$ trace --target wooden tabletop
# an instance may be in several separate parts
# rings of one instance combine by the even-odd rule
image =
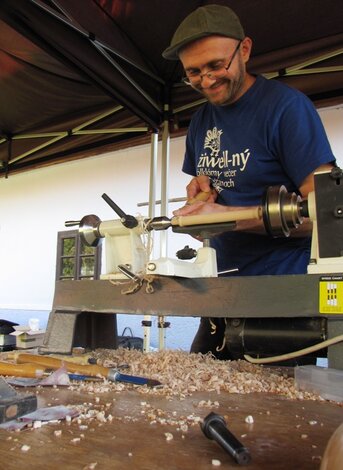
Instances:
[[[217,468],[212,464],[213,459],[220,460],[222,469],[234,469],[240,467],[217,443],[205,437],[197,421],[199,417],[203,418],[212,411],[224,417],[230,430],[250,451],[252,460],[248,467],[252,470],[319,469],[324,451],[330,437],[343,420],[343,407],[329,402],[307,401],[294,401],[271,394],[196,393],[183,399],[143,394],[129,386],[126,390],[119,392],[107,392],[97,395],[64,388],[45,388],[38,391],[38,407],[61,405],[79,405],[94,410],[104,411],[105,418],[112,414],[113,419],[102,423],[100,419],[76,418],[69,424],[65,421],[47,424],[37,429],[25,429],[18,432],[0,431],[0,468],[11,470],[61,469],[65,470],[84,469],[106,470],[110,469],[169,470],[207,470]],[[188,430],[181,430],[177,421],[188,417],[188,422],[195,421],[195,425],[189,425]],[[248,424],[245,420],[248,415],[253,417],[253,424]],[[171,433],[172,439],[167,441],[166,433]],[[157,420],[153,420],[151,415],[159,416]],[[30,446],[27,451],[22,450],[24,446]],[[35,389],[30,389],[31,393],[36,393]]]

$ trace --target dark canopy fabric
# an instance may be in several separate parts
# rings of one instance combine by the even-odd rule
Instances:
[[[303,91],[319,106],[343,102],[343,0],[232,0],[222,1],[166,0],[0,0],[0,176],[44,165],[81,157],[148,139],[151,132],[159,132],[163,122],[168,121],[171,133],[183,133],[188,126],[191,115],[202,102],[201,96],[181,82],[182,69],[179,63],[165,60],[161,56],[179,22],[198,6],[210,3],[224,4],[234,9],[240,17],[246,33],[254,41],[252,58],[249,63],[250,73],[261,73],[285,82]]]

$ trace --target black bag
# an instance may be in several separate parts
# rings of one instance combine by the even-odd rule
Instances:
[[[143,350],[143,338],[133,336],[132,329],[129,327],[125,327],[122,333],[122,335],[117,337],[118,341],[118,347],[132,349]],[[130,336],[124,333],[128,330],[130,334]]]

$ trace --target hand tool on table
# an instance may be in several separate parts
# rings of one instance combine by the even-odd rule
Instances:
[[[24,365],[26,364],[43,366],[44,368],[57,369],[63,366],[70,372],[82,374],[89,376],[96,377],[100,375],[109,380],[109,381],[130,383],[136,385],[146,385],[150,387],[161,385],[160,381],[139,376],[122,374],[116,368],[109,368],[98,365],[88,365],[76,364],[70,361],[58,359],[53,357],[31,354],[26,354],[24,353],[17,356],[17,365]]]
[[[17,418],[32,412],[37,409],[37,397],[34,395],[18,394],[4,379],[0,377],[0,424]]]
[[[94,355],[90,353],[84,353],[86,354],[74,355],[75,354],[69,355],[51,355],[51,357],[55,357],[62,360],[67,360],[74,363],[87,365],[86,364],[96,363],[96,359],[93,357]],[[19,354],[23,354],[22,350],[18,349],[13,351],[2,354],[2,357],[4,361],[16,362],[16,359]],[[30,351],[25,351],[26,354],[37,353]]]
[[[226,425],[225,419],[221,416],[213,412],[212,412],[206,416],[201,424],[201,429],[206,437],[217,442],[239,465],[246,465],[251,461],[251,456],[249,451],[228,429]]]
[[[0,361],[0,375],[4,375],[13,377],[41,379],[45,378],[50,375],[51,367],[50,368],[37,364],[25,363],[21,364],[17,364],[8,362],[4,362]],[[70,380],[96,380],[96,377],[92,377],[84,374],[68,374]]]
[[[0,375],[13,376],[17,377],[40,378],[44,376],[45,372],[45,368],[36,364],[17,364],[6,362],[0,361]]]

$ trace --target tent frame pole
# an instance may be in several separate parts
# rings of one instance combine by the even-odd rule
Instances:
[[[164,104],[164,118],[162,132],[161,170],[161,216],[168,214],[169,180],[170,158],[170,142],[169,119],[169,104]],[[170,324],[165,322],[165,316],[158,316],[159,345],[158,346],[159,350],[163,350],[165,347],[166,327]],[[160,257],[167,257],[168,251],[168,235],[167,231],[162,231],[160,234]]]

